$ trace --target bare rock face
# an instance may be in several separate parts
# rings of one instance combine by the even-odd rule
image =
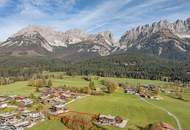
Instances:
[[[190,18],[184,20],[178,20],[172,23],[166,20],[162,20],[154,23],[136,27],[129,30],[121,37],[119,41],[116,39],[110,31],[100,32],[95,34],[91,34],[84,32],[79,29],[73,29],[63,32],[56,31],[48,26],[40,25],[31,25],[27,27],[22,29],[9,38],[5,41],[0,44],[0,52],[3,53],[11,52],[13,54],[17,54],[23,51],[31,55],[35,54],[40,55],[45,55],[50,54],[55,55],[59,57],[69,56],[82,54],[85,55],[94,55],[105,56],[120,51],[139,51],[145,53],[150,53],[156,55],[162,56],[183,55],[190,55]]]
[[[50,52],[56,51],[57,48],[70,48],[77,44],[75,47],[78,47],[78,44],[81,44],[80,48],[76,49],[76,53],[81,52],[85,50],[88,52],[97,53],[102,56],[107,55],[109,55],[114,46],[119,45],[119,42],[116,42],[116,41],[111,33],[112,32],[103,32],[96,34],[89,34],[84,32],[79,29],[72,29],[65,32],[58,32],[47,26],[39,25],[31,25],[25,28],[24,28],[16,33],[12,36],[10,37],[3,43],[0,46],[2,48],[6,47],[7,51],[9,47],[10,48],[17,46],[17,50],[21,49],[21,51],[24,44],[25,48],[27,47],[25,46],[37,45],[37,44],[47,51]],[[91,44],[88,49],[87,46],[84,44]],[[85,49],[80,49],[82,45]],[[43,42],[41,41],[43,38]]]
[[[127,50],[131,50],[131,49],[135,50],[139,50],[148,51],[157,55],[160,55],[170,53],[177,53],[175,52],[181,53],[185,53],[190,51],[190,24],[190,19],[186,19],[188,20],[177,20],[176,22],[172,23],[171,23],[166,20],[162,20],[158,22],[156,22],[150,25],[139,26],[128,31],[121,37],[120,41],[121,47],[120,49]]]
[[[35,31],[33,32],[28,32],[21,35],[15,36],[8,38],[5,42],[1,43],[0,48],[1,53],[4,52],[8,52],[12,54],[16,54],[16,55],[20,53],[21,55],[24,54],[44,55],[53,51],[53,48],[44,37],[42,37],[40,33]]]

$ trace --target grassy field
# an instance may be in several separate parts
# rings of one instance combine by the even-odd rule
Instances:
[[[141,127],[143,127],[149,123],[155,122],[158,121],[165,121],[170,123],[174,125],[175,127],[175,121],[164,112],[160,110],[153,106],[151,106],[141,101],[139,97],[133,95],[129,95],[124,93],[120,90],[117,91],[117,92],[111,95],[103,96],[91,96],[84,99],[78,101],[70,105],[69,108],[73,110],[89,112],[94,113],[110,114],[114,115],[118,115],[123,117],[129,119],[129,122],[126,128],[127,129],[137,129]],[[116,130],[113,128],[108,128],[111,130]]]
[[[0,86],[0,95],[21,95],[26,96],[32,94],[30,93],[38,94],[35,92],[35,88],[30,86],[27,86],[28,82],[26,81],[22,81],[18,82],[7,85]],[[53,85],[54,87],[58,87],[66,85],[72,87],[84,87],[89,85],[89,81],[84,80],[81,76],[64,76],[63,79],[52,79]],[[167,82],[152,80],[148,80],[138,79],[140,80],[134,79],[120,78],[102,77],[98,79],[100,80],[94,80],[95,86],[98,88],[106,87],[101,84],[101,80],[106,79],[110,80],[114,80],[118,82],[127,82],[132,85],[136,85],[137,83],[137,82],[141,84],[154,84],[163,85],[168,84]]]
[[[74,77],[70,76],[66,76],[62,79],[52,79],[53,83],[53,85],[57,87],[65,85],[72,87],[85,87],[89,85],[89,81],[87,81],[81,78],[83,77],[79,76],[72,76]],[[99,87],[103,87],[101,84],[100,80],[95,80],[95,86]]]
[[[77,101],[69,105],[69,109],[77,111],[93,113],[98,113],[107,114],[118,115],[128,119],[129,121],[127,127],[123,129],[126,130],[130,130],[128,129],[138,130],[143,127],[150,123],[161,121],[169,122],[175,126],[175,120],[169,116],[164,112],[156,107],[150,105],[146,103],[141,101],[139,97],[132,95],[125,94],[122,90],[118,90],[117,92],[111,95],[101,96],[91,96]],[[42,123],[41,123],[37,125],[31,129],[29,130],[50,130],[53,128],[57,130],[66,130],[66,129],[58,120],[56,121],[49,121],[49,120]],[[109,127],[105,127],[111,130],[118,130],[118,128]]]
[[[35,95],[39,94],[35,92],[35,88],[34,87],[28,86],[27,85],[28,82],[26,81],[19,81],[21,82],[17,82],[7,85],[0,86],[0,95],[18,95],[27,96],[31,94],[32,93],[37,94]]]
[[[165,121],[170,123],[175,126],[176,124],[174,119],[167,115],[167,113],[161,110],[154,106],[142,101],[139,97],[132,95],[125,94],[120,88],[117,92],[111,95],[99,96],[91,96],[77,101],[73,103],[68,106],[71,110],[86,112],[93,113],[97,113],[117,115],[121,116],[125,118],[129,119],[128,126],[124,129],[137,129],[146,125],[153,122],[160,121]],[[190,114],[189,110],[190,106],[190,97],[189,93],[184,93],[184,97],[189,100],[187,102],[169,97],[163,94],[164,100],[160,101],[154,101],[150,100],[150,102],[165,108],[169,111],[175,114],[179,119],[183,129],[186,130],[190,129],[190,124],[189,126],[190,118]],[[8,85],[0,86],[0,95],[22,95],[26,96],[32,93],[39,95],[35,91],[35,87],[27,86],[27,80],[22,82],[18,82]],[[53,86],[57,87],[65,85],[72,87],[83,87],[88,86],[89,82],[84,80],[79,76],[64,76],[63,79],[52,79]],[[118,82],[127,82],[132,85],[136,85],[137,83],[144,84],[152,84],[165,85],[169,83],[159,81],[145,80],[141,80],[121,78],[110,78],[106,77],[104,78],[99,78],[99,80],[94,80],[96,87],[106,87],[101,84],[101,80],[104,79],[114,80]],[[47,120],[47,121],[40,123],[36,125],[29,130],[50,130],[54,129],[59,130],[67,130],[58,120],[52,121]],[[113,128],[109,128],[109,130],[116,130]]]
[[[113,80],[119,82],[126,82],[131,85],[144,84],[144,85],[147,84],[154,84],[162,86],[165,85],[169,84],[169,82],[160,81],[158,80],[154,80],[140,79],[125,78],[120,78],[110,77],[106,77],[104,78],[100,78],[100,80],[103,79]]]
[[[40,123],[29,129],[26,130],[69,130],[58,120],[47,120],[45,121]]]
[[[188,101],[184,101],[177,99],[172,98],[165,95],[163,95],[164,100],[158,102],[150,100],[150,102],[151,102],[159,106],[163,107],[169,111],[176,115],[179,120],[181,124],[183,129],[186,130],[190,130],[190,123],[189,125],[190,119],[190,94],[189,92],[188,97],[186,94],[186,99],[188,99]]]

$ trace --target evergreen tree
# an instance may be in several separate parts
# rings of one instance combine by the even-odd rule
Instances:
[[[50,78],[48,81],[48,87],[52,87],[52,82]]]

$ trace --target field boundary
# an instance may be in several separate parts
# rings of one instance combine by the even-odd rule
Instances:
[[[59,118],[64,120],[65,121],[70,121],[78,123],[83,125],[87,125],[91,123],[93,121],[93,117],[91,120],[87,121],[83,121],[79,119],[74,119],[67,117],[67,115],[65,114],[72,113],[79,115],[88,115],[92,117],[96,115],[96,114],[89,113],[85,112],[71,111],[69,111],[63,114],[58,115]],[[73,129],[74,128],[64,125],[69,129]],[[93,122],[92,124],[94,125]]]

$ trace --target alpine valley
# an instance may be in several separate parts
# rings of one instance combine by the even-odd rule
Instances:
[[[177,20],[174,22],[170,22],[166,20],[162,20],[151,24],[143,25],[131,29],[127,31],[119,38],[114,37],[112,32],[108,31],[92,34],[84,32],[79,29],[72,29],[65,32],[58,32],[47,26],[41,25],[31,25],[19,31],[0,44],[0,61],[0,65],[8,69],[0,70],[2,75],[17,73],[21,73],[22,69],[14,69],[14,73],[11,69],[17,66],[23,67],[34,70],[36,66],[48,70],[56,71],[57,70],[63,70],[69,73],[73,72],[83,74],[100,74],[104,76],[110,76],[114,75],[121,76],[129,76],[133,77],[136,76],[137,70],[141,73],[140,77],[145,78],[153,79],[157,78],[149,72],[159,73],[160,77],[158,78],[168,77],[171,79],[175,79],[179,76],[181,80],[188,80],[190,69],[190,62],[189,58],[190,54],[190,17],[185,20]],[[104,64],[107,64],[111,67],[106,69]],[[167,71],[161,72],[159,71],[164,69]]]

